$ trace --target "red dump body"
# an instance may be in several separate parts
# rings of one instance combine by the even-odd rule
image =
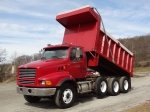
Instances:
[[[56,20],[65,27],[65,31],[64,35],[63,42],[70,43],[77,46],[83,46],[87,56],[88,66],[93,67],[93,69],[100,69],[101,74],[105,74],[109,71],[114,74],[121,73],[126,75],[128,74],[133,77],[132,71],[133,73],[133,59],[134,61],[133,53],[131,52],[117,40],[107,33],[103,31],[100,27],[101,22],[101,18],[91,7],[87,6],[87,7],[82,8],[60,14],[57,15]]]

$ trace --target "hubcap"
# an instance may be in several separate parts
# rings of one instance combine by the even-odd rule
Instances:
[[[124,89],[127,90],[128,88],[128,81],[126,80],[124,80]]]
[[[101,90],[104,94],[105,90],[106,92],[107,86],[105,81],[102,81],[100,87]]]
[[[71,90],[70,89],[66,89],[63,93],[63,96],[62,96],[64,103],[68,104],[69,103],[71,102],[73,98],[73,94]]]
[[[114,92],[118,92],[119,88],[119,85],[117,81],[115,81],[113,85]]]

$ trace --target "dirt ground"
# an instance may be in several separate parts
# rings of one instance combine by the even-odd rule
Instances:
[[[123,112],[150,112],[150,101],[148,101],[146,102],[141,104],[137,106],[121,111]]]
[[[0,84],[0,111],[3,112],[50,112],[135,112],[132,110],[129,109],[136,109],[138,110],[141,108],[146,109],[144,108],[149,106],[150,96],[150,74],[148,73],[140,73],[136,75],[138,76],[131,79],[132,81],[132,90],[125,94],[120,93],[119,95],[115,96],[107,96],[104,98],[98,99],[95,95],[91,94],[82,95],[77,98],[74,104],[71,108],[63,109],[59,109],[55,104],[53,100],[45,99],[41,100],[40,102],[35,104],[31,104],[26,102],[21,94],[16,93],[16,84],[15,82],[7,83],[9,84],[4,83]],[[149,112],[144,110],[143,110],[142,112]],[[137,111],[136,110],[134,111],[137,112],[139,111]]]

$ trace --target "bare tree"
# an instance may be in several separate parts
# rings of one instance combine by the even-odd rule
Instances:
[[[5,68],[6,64],[3,63],[6,61],[6,54],[7,54],[5,49],[0,48],[0,81],[1,83],[5,75]]]
[[[16,63],[16,60],[18,56],[18,54],[15,50],[14,52],[11,56],[11,61],[12,63]]]
[[[0,63],[2,63],[6,60],[6,56],[7,54],[6,49],[2,49],[0,46]]]
[[[32,58],[33,56],[33,61],[40,60],[41,56],[41,53],[37,53],[33,54]]]

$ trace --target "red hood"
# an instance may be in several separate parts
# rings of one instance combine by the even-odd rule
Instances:
[[[39,86],[40,86],[40,82],[38,80],[40,77],[51,74],[52,73],[57,73],[58,71],[58,67],[63,67],[61,66],[67,65],[68,60],[66,59],[55,59],[51,60],[40,60],[29,63],[19,66],[19,68],[35,68],[36,70],[35,84],[33,85],[32,86],[38,85]],[[19,72],[18,74],[18,80],[29,80],[29,78],[19,79]],[[25,85],[27,86],[31,86],[30,84]],[[22,84],[20,85],[24,85],[25,84]],[[32,80],[31,78],[30,80]],[[19,85],[19,82],[18,83]]]
[[[50,66],[48,67],[53,66],[60,64],[62,64],[66,62],[66,60],[62,59],[55,59],[53,60],[40,60],[31,62],[23,65],[19,66],[19,68],[37,68]]]

